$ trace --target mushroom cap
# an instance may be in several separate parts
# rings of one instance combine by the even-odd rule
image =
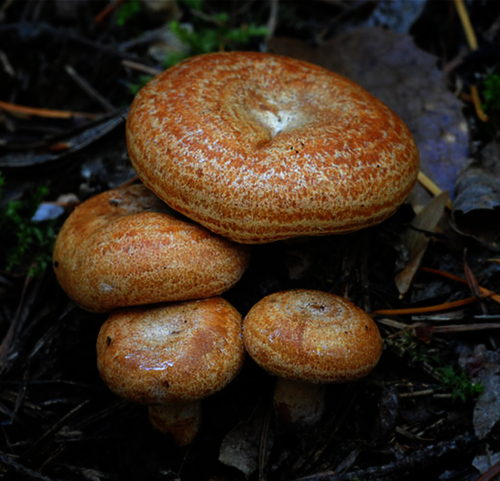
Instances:
[[[366,313],[344,298],[328,293],[319,291],[298,289],[274,293],[259,301],[249,312],[243,322],[244,342],[248,353],[262,368],[274,375],[292,380],[316,383],[327,383],[351,381],[367,375],[376,365],[382,352],[382,340],[376,324]]]
[[[230,52],[200,55],[189,59],[160,74],[142,89],[132,103],[127,122],[127,144],[132,163],[140,179],[171,207],[219,234],[241,243],[263,243],[297,236],[346,233],[379,223],[397,210],[412,189],[418,174],[418,150],[410,132],[401,119],[388,107],[352,81],[321,67],[286,57],[259,52]]]
[[[204,398],[223,388],[238,374],[245,357],[241,329],[241,316],[233,306],[220,297],[167,305],[129,308],[113,312],[102,326],[97,339],[97,361],[99,373],[106,384],[114,393],[133,402],[147,405],[188,403]]]
[[[213,233],[188,219],[184,220],[170,215],[171,209],[143,185],[134,185],[108,191],[94,197],[81,204],[68,218],[57,236],[53,254],[53,265],[58,280],[63,289],[78,305],[92,312],[105,312],[116,308],[136,305],[204,298],[218,295],[227,290],[238,281],[248,265],[250,256],[248,247],[239,245]]]

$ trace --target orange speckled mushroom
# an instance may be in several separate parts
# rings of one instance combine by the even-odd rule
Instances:
[[[316,422],[321,416],[323,409],[323,392],[325,383],[334,383],[352,381],[367,375],[376,365],[382,352],[382,340],[376,324],[366,313],[344,298],[326,292],[298,289],[271,294],[260,301],[250,310],[244,320],[244,342],[248,353],[261,367],[278,378],[275,394],[275,405],[278,416],[286,421],[308,424]]]
[[[245,355],[241,331],[241,316],[233,306],[219,296],[209,299],[166,305],[129,308],[113,312],[101,328],[97,342],[97,360],[99,372],[106,385],[116,394],[133,402],[149,406],[150,419],[156,429],[172,434],[177,445],[188,445],[196,435],[200,421],[200,400],[222,389],[237,375],[242,365]]]
[[[106,312],[116,308],[137,305],[204,298],[221,294],[238,281],[249,263],[249,248],[231,242],[190,221],[174,217],[170,208],[142,185],[133,185],[102,193],[81,204],[68,218],[58,234],[53,254],[53,265],[58,280],[63,289],[78,305],[92,312]]]
[[[131,107],[127,123],[128,150],[134,167],[141,180],[170,206],[215,232],[240,243],[263,243],[297,236],[347,233],[378,223],[394,213],[410,192],[417,178],[419,157],[416,145],[408,128],[392,110],[355,83],[324,68],[286,57],[259,52],[228,52],[202,55],[188,59],[157,76],[138,93]]]

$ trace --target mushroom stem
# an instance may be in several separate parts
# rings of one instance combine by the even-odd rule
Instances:
[[[274,394],[274,406],[277,417],[286,424],[313,425],[319,421],[324,411],[324,401],[325,385],[291,380],[278,377]]]
[[[201,418],[201,401],[195,401],[187,404],[171,405],[155,405],[149,407],[149,418],[154,428],[163,433],[172,434],[176,446],[185,446],[191,443],[194,439],[199,429]]]

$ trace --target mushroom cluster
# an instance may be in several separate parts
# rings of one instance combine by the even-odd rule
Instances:
[[[99,373],[111,390],[124,398],[149,406],[150,420],[161,431],[171,433],[178,445],[185,445],[193,440],[200,422],[200,400],[223,388],[241,370],[244,352],[241,328],[241,315],[226,301],[219,296],[237,282],[249,264],[250,254],[248,247],[236,244],[175,213],[143,185],[130,185],[99,194],[77,207],[67,219],[57,237],[53,254],[53,264],[57,279],[64,290],[80,307],[92,312],[112,312],[98,334],[97,355]]]
[[[187,60],[158,75],[134,98],[127,121],[127,145],[132,164],[143,184],[108,191],[80,205],[61,228],[54,250],[54,269],[61,286],[76,303],[92,312],[112,312],[100,331],[97,347],[99,371],[106,384],[118,395],[149,406],[151,422],[162,431],[171,432],[180,444],[191,442],[199,422],[199,400],[226,385],[240,370],[244,351],[241,315],[220,296],[239,280],[250,261],[249,244],[266,243],[299,236],[348,233],[381,222],[397,210],[414,186],[418,170],[418,151],[408,128],[392,110],[353,82],[326,69],[286,57],[254,52],[204,54]],[[291,390],[280,380],[276,392],[276,405],[284,405],[300,391],[310,400],[315,385],[358,378],[373,369],[381,353],[381,337],[372,319],[347,301],[326,293],[299,290],[271,295],[257,304],[244,319],[244,342],[251,357],[267,371],[291,380],[296,385]],[[321,398],[316,395],[315,408],[308,415],[287,406],[288,417],[313,422],[322,412]],[[298,374],[298,357],[305,361],[304,374]],[[277,360],[288,362],[287,367],[277,364]],[[289,343],[291,351],[281,350]]]

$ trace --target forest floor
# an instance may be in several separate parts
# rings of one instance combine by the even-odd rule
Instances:
[[[461,2],[309,0],[172,1],[8,0],[0,6],[0,478],[7,480],[266,480],[270,481],[359,479],[467,481],[493,479],[500,471],[500,306],[500,178],[498,133],[500,114],[500,2],[474,0],[466,3],[467,13],[460,15]],[[190,446],[180,448],[150,426],[146,408],[123,401],[109,391],[97,372],[95,342],[105,315],[88,313],[75,305],[59,287],[52,269],[52,246],[58,230],[76,204],[134,178],[125,143],[125,118],[135,94],[151,77],[186,57],[216,50],[259,50],[287,55],[318,64],[352,78],[395,110],[412,130],[421,154],[421,179],[411,196],[395,215],[379,225],[350,235],[320,237],[255,246],[249,269],[238,284],[224,295],[243,315],[266,294],[290,288],[316,289],[344,295],[371,314],[385,339],[381,361],[369,376],[352,384],[329,386],[324,422],[307,430],[286,430],[274,418],[271,401],[274,379],[248,358],[238,378],[203,403],[204,417],[198,437]]]

